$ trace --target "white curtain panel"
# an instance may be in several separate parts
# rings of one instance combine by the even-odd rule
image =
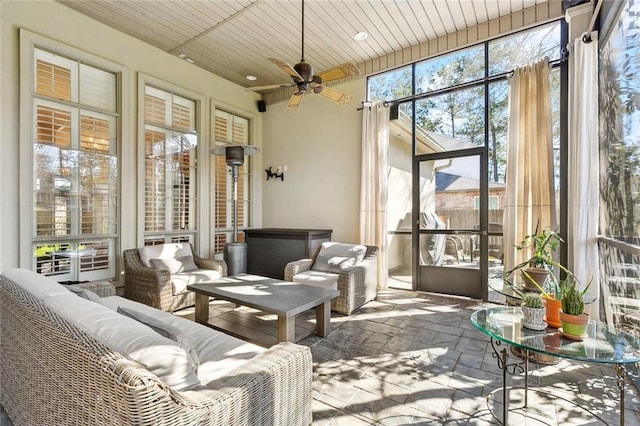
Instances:
[[[585,43],[581,37],[574,41],[570,55],[573,59],[571,81],[575,82],[571,89],[570,98],[570,116],[568,170],[568,208],[569,214],[567,238],[568,248],[568,266],[584,285],[591,283],[588,293],[597,296],[599,291],[599,259],[597,243],[599,212],[599,188],[598,121],[598,33],[592,32],[590,43]]]
[[[527,235],[534,232],[539,222],[539,230],[557,228],[554,184],[550,82],[550,68],[547,58],[536,63],[515,69],[513,75],[509,80],[509,113],[506,182],[506,196],[504,212],[504,271],[509,270],[531,256],[525,250],[518,250],[514,247]]]
[[[382,102],[374,102],[371,106],[363,108],[362,149],[360,207],[360,238],[362,244],[377,246],[379,250],[378,255],[378,288],[383,289],[387,287],[388,268],[387,253],[387,226],[386,221],[388,158],[389,130],[388,108],[384,106]]]

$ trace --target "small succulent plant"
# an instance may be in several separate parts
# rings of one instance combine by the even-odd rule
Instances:
[[[584,313],[584,303],[583,296],[574,283],[565,291],[565,292],[562,298],[562,311],[567,314],[574,315],[580,315]]]
[[[542,308],[544,307],[543,300],[541,295],[537,293],[528,293],[524,295],[524,299],[523,299],[525,307],[536,308]]]

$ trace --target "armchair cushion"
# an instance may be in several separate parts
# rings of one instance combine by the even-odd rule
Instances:
[[[217,270],[198,269],[188,272],[184,272],[173,274],[171,276],[173,287],[173,294],[176,295],[183,293],[187,291],[187,286],[192,284],[216,280],[222,278],[222,274]]]
[[[335,273],[339,273],[342,269],[359,264],[363,260],[367,250],[366,246],[362,245],[347,244],[332,242],[323,243],[312,267],[313,270]]]
[[[294,277],[296,283],[303,284],[311,285],[324,288],[338,290],[338,280],[339,274],[335,273],[320,271],[310,270],[298,273]]]
[[[150,259],[151,265],[156,269],[166,269],[172,274],[183,272],[187,272],[192,271],[198,269],[198,267],[195,263],[192,255],[175,258],[155,259]]]
[[[140,248],[138,250],[141,262],[148,268],[155,268],[151,262],[151,259],[175,259],[193,255],[190,243],[166,243],[168,244],[151,245]]]

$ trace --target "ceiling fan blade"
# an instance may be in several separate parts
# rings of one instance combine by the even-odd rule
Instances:
[[[293,78],[302,81],[303,79],[298,73],[290,64],[286,63],[274,58],[269,58],[270,61],[280,67],[282,70]]]
[[[302,102],[305,91],[296,91],[292,96],[289,101],[289,102],[285,111],[298,108]]]
[[[275,89],[282,88],[290,87],[296,85],[291,83],[292,84],[281,84],[271,85],[261,86],[249,87],[245,88],[245,91],[259,91]]]
[[[356,65],[352,63],[345,63],[336,67],[323,72],[316,75],[322,78],[322,82],[327,82],[344,78],[352,77],[360,75],[360,72]]]
[[[322,90],[316,93],[341,105],[345,105],[349,103],[353,98],[352,96],[340,91],[324,86],[322,86]]]

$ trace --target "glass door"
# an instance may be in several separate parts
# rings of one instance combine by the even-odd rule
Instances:
[[[486,185],[481,178],[484,164],[482,150],[478,149],[471,155],[461,153],[455,156],[450,153],[420,155],[418,181],[415,186],[414,198],[417,202],[414,217],[416,240],[414,262],[416,264],[417,290],[458,295],[476,298],[486,298],[486,287],[481,283],[486,282],[487,262],[487,226],[485,202]]]

